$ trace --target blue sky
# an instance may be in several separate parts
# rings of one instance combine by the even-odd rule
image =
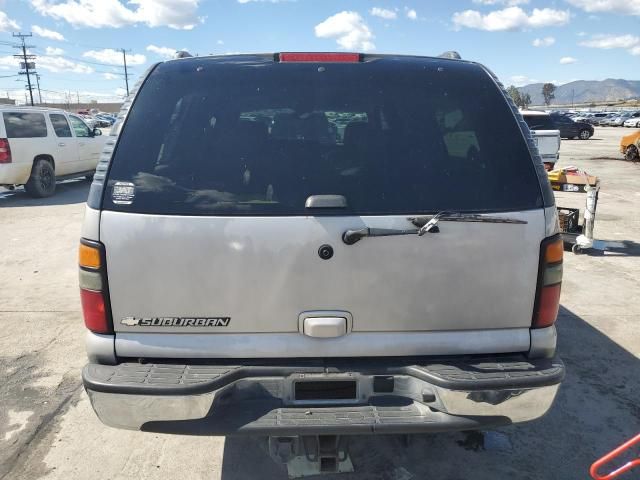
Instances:
[[[31,53],[38,55],[36,62],[44,99],[52,101],[79,95],[81,101],[122,99],[124,83],[119,49],[127,48],[134,81],[150,64],[171,56],[175,49],[186,49],[194,54],[289,51],[330,51],[341,50],[436,55],[447,50],[458,50],[463,57],[485,63],[506,85],[549,81],[564,83],[577,79],[640,78],[640,0],[466,0],[442,2],[409,0],[124,0],[0,0],[0,95],[7,90],[13,98],[24,99],[24,78],[15,77],[17,66],[12,56],[12,31],[33,32]]]

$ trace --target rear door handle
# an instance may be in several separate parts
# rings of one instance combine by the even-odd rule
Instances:
[[[58,146],[63,147],[67,145],[63,142],[59,142],[58,145]]]
[[[85,144],[85,142],[79,142],[79,146],[84,146]]]

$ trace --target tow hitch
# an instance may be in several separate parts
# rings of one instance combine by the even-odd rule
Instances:
[[[289,478],[298,478],[326,473],[336,473],[353,472],[354,470],[348,451],[348,436],[332,435],[318,435],[314,436],[294,436],[268,437],[269,453],[272,459],[287,466]]]

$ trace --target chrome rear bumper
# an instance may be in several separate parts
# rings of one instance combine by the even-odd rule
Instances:
[[[564,374],[564,365],[557,359],[527,362],[521,359],[497,362],[476,361],[414,365],[377,364],[346,369],[339,367],[290,366],[150,365],[122,364],[114,367],[88,365],[83,372],[84,383],[96,413],[105,424],[118,428],[170,433],[205,435],[257,434],[264,435],[331,435],[385,433],[411,433],[486,428],[533,420],[545,414],[551,407]],[[306,381],[355,381],[356,388],[353,398],[336,400],[295,400],[295,383]]]

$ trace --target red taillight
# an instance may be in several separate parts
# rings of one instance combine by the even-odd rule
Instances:
[[[85,326],[94,333],[111,333],[111,331],[107,316],[103,293],[84,289],[81,289],[81,300]]]
[[[10,145],[8,139],[4,138],[0,138],[0,163],[12,163],[12,157]]]
[[[563,243],[562,239],[558,236],[554,236],[542,242],[540,256],[540,261],[536,299],[532,323],[532,328],[543,328],[551,326],[555,323],[559,309],[562,274],[562,265]]]
[[[88,329],[95,333],[108,334],[113,333],[113,329],[108,301],[108,292],[105,272],[104,253],[104,248],[101,243],[82,239],[79,254],[80,273],[79,277],[81,301],[85,325]]]
[[[347,62],[345,63],[351,62],[356,63],[360,61],[360,53],[297,53],[291,52],[289,53],[280,53],[277,57],[279,62]]]

